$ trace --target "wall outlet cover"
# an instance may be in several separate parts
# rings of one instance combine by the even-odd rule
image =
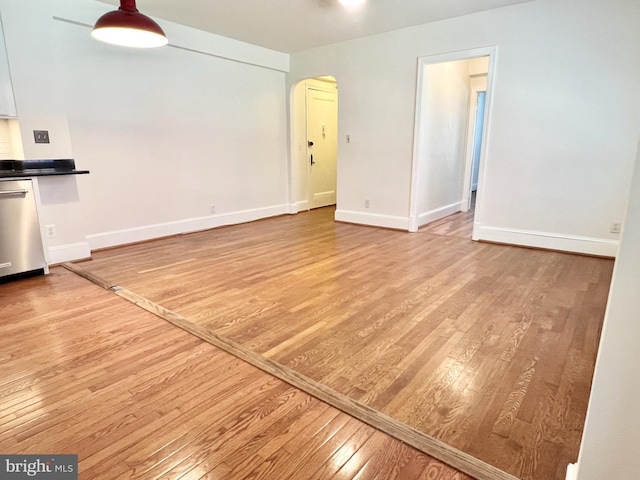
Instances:
[[[45,130],[34,130],[34,135],[35,143],[50,143],[49,138],[49,132]]]

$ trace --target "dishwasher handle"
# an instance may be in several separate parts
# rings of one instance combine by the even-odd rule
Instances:
[[[4,191],[0,190],[0,196],[19,195],[26,195],[29,191],[25,189],[20,189],[22,190],[8,190]]]

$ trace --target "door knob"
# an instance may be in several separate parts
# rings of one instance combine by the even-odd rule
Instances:
[[[314,142],[310,141],[308,141],[308,147],[312,147],[314,144]]]

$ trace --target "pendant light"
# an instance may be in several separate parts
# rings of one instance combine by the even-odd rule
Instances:
[[[107,13],[98,19],[91,33],[92,37],[100,41],[120,46],[140,48],[152,48],[166,45],[168,41],[162,29],[155,21],[139,12],[136,7],[135,0],[120,0],[120,6],[118,10]]]

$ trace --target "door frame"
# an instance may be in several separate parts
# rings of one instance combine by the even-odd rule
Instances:
[[[339,95],[338,81],[334,75],[328,74],[300,79],[290,86],[289,109],[290,114],[289,139],[288,184],[288,213],[293,214],[310,209],[309,198],[309,154],[307,144],[307,94],[308,82],[315,81],[328,83],[327,79],[331,79],[331,83],[335,86],[338,93],[338,118],[339,116]],[[338,201],[339,191],[339,173],[338,169],[339,157],[339,131],[338,133],[338,143],[336,155],[336,206]]]
[[[486,92],[486,88],[475,85],[470,88],[470,97],[468,119],[467,139],[465,159],[464,177],[462,203],[462,212],[469,211],[472,194],[473,160],[477,124],[476,120],[478,103],[478,94],[481,92]],[[483,117],[483,131],[485,126]],[[481,149],[482,147],[482,138],[481,140]],[[479,160],[478,167],[480,162]],[[486,109],[486,101],[485,106]],[[479,179],[479,171],[478,176]]]
[[[314,194],[311,187],[311,174],[312,166],[310,161],[311,149],[308,144],[309,140],[309,90],[335,94],[337,110],[339,98],[337,86],[337,81],[328,82],[319,77],[313,78],[305,79],[305,118],[306,148],[306,168],[307,206],[307,210],[314,208],[312,198]],[[337,129],[338,125],[337,112],[336,110],[336,141],[335,183],[336,205],[337,203],[337,166],[338,148],[337,144],[338,140]],[[321,83],[313,84],[309,82],[314,80],[327,83],[325,85]]]
[[[427,112],[423,107],[423,102],[426,95],[425,91],[428,87],[427,66],[434,64],[473,59],[480,57],[489,57],[484,122],[485,126],[482,137],[478,182],[472,239],[478,240],[478,233],[483,217],[483,195],[488,159],[486,154],[490,140],[491,116],[493,101],[493,86],[497,61],[498,47],[494,45],[472,49],[426,56],[418,58],[416,102],[414,130],[414,141],[410,191],[409,220],[409,232],[417,232],[419,228],[418,193],[422,187],[420,183],[419,172],[426,166],[429,159],[423,155],[423,148],[419,141],[420,135],[426,120]]]

